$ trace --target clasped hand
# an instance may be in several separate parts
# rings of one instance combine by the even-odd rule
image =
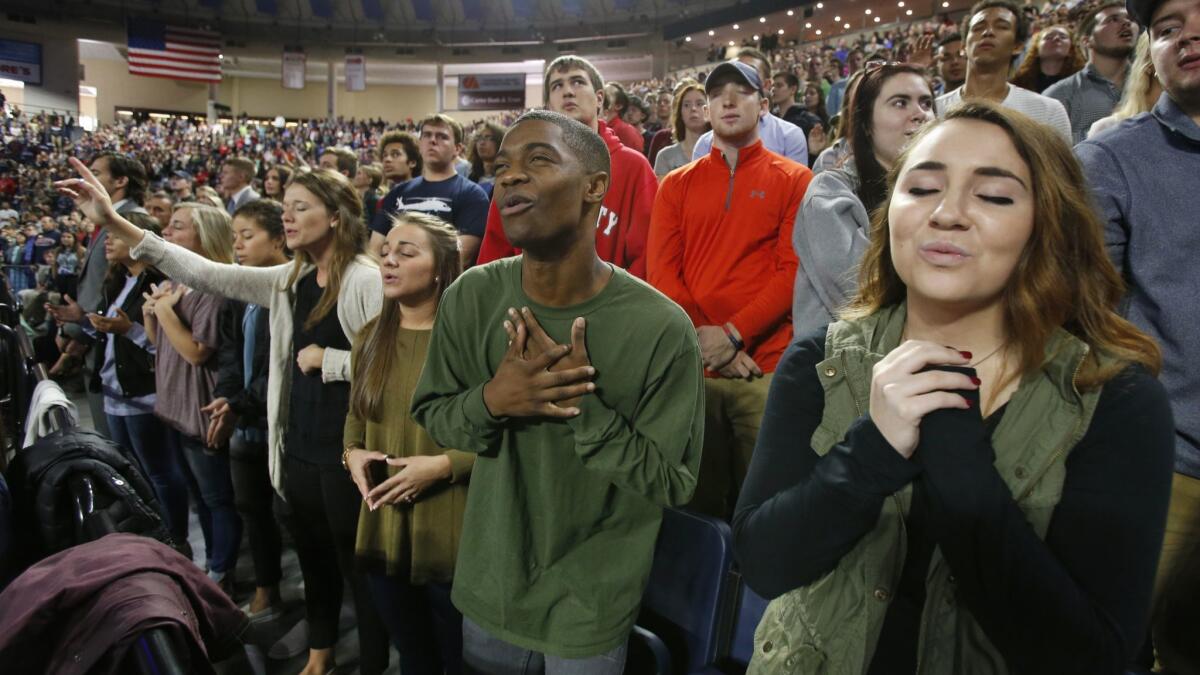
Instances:
[[[900,345],[873,367],[870,394],[870,418],[881,434],[896,451],[905,458],[911,458],[919,442],[920,425],[924,416],[936,410],[947,408],[967,409],[972,404],[955,390],[978,390],[980,383],[978,379],[962,373],[925,369],[931,366],[947,365],[966,366],[970,360],[962,352],[928,342],[909,340]]]
[[[579,415],[582,396],[596,390],[592,380],[595,374],[586,350],[586,321],[581,317],[575,319],[571,331],[571,345],[558,345],[547,335],[528,308],[519,311],[510,308],[504,325],[509,337],[508,349],[495,374],[483,389],[484,403],[494,417],[548,417],[562,419]]]

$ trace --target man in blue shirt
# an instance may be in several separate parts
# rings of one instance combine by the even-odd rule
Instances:
[[[833,83],[826,98],[826,111],[830,117],[839,114],[841,110],[849,78],[863,66],[864,54],[861,49],[855,48],[849,52],[846,58],[846,76]]]
[[[392,224],[392,217],[404,211],[421,211],[441,218],[455,227],[459,234],[460,254],[464,269],[474,263],[485,230],[489,200],[485,190],[455,172],[455,159],[462,150],[464,142],[464,133],[461,125],[448,116],[437,114],[425,118],[419,125],[419,146],[423,166],[421,176],[397,186],[385,197],[371,224],[371,231],[386,235]]]
[[[1149,31],[1151,60],[1164,91],[1153,110],[1123,121],[1117,127],[1075,146],[1103,219],[1108,252],[1128,283],[1126,316],[1161,345],[1164,360],[1160,378],[1170,397],[1176,428],[1175,476],[1155,589],[1153,636],[1160,663],[1168,672],[1197,672],[1200,662],[1189,627],[1200,621],[1200,590],[1195,580],[1196,563],[1200,560],[1200,368],[1200,343],[1196,328],[1200,323],[1200,270],[1195,263],[1195,252],[1200,249],[1200,114],[1200,0],[1128,0],[1128,12]]]
[[[805,166],[809,165],[808,145],[804,132],[799,127],[764,110],[760,117],[758,128],[759,137],[767,150],[797,162]],[[758,49],[747,47],[740,50],[736,59],[756,69],[762,83],[772,82],[769,61]],[[696,160],[709,154],[713,144],[713,131],[708,131],[698,140],[693,151],[692,159]]]

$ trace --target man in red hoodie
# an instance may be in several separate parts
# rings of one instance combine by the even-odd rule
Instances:
[[[649,237],[648,282],[683,307],[695,324],[708,377],[705,381],[705,438],[698,482],[691,507],[719,518],[730,518],[754,448],[773,371],[792,338],[791,310],[792,287],[799,263],[791,245],[794,219],[813,173],[807,167],[766,150],[759,136],[759,119],[769,105],[763,82],[754,67],[735,60],[714,67],[705,84],[709,117],[715,140],[709,154],[666,175],[657,195]]]
[[[594,129],[605,142],[610,155],[611,183],[602,205],[596,231],[596,249],[601,259],[620,266],[641,279],[646,277],[646,244],[652,210],[658,187],[657,179],[650,164],[643,154],[624,145],[600,118],[604,104],[604,82],[597,69],[585,59],[573,55],[556,58],[547,68],[544,77],[544,103],[548,109],[568,116]],[[485,234],[479,250],[477,265],[520,253],[506,240],[501,223],[497,204],[493,201],[489,211]]]

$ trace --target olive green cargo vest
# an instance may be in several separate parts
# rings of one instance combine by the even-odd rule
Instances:
[[[771,601],[755,633],[755,650],[747,675],[861,675],[869,668],[890,600],[897,589],[906,556],[905,520],[911,503],[911,485],[885,500],[877,525],[830,572],[806,586],[791,591]],[[1067,455],[1087,430],[1099,397],[1100,389],[1081,394],[1073,382],[1089,346],[1061,329],[1050,339],[1043,368],[1023,377],[992,437],[996,468],[1039,537],[1044,538],[1054,509],[1061,498]],[[824,418],[810,440],[814,450],[822,456],[843,439],[851,424],[867,411],[873,366],[899,344],[906,314],[904,303],[864,319],[830,324],[824,359],[816,368],[825,392]],[[986,675],[1009,673],[1003,659],[957,596],[954,579],[939,550],[935,549],[926,577],[926,599],[921,619],[917,674],[922,675]]]

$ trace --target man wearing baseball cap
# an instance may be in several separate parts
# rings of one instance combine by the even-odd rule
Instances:
[[[801,128],[770,113],[768,107],[759,117],[758,135],[767,150],[807,166],[810,160],[805,133]],[[760,51],[751,47],[741,48],[735,61],[748,66],[753,72],[757,82],[756,88],[763,89],[771,83],[771,69],[766,56]],[[693,151],[692,159],[695,160],[708,155],[714,143],[715,133],[709,130],[698,140]],[[713,77],[718,72],[714,69],[709,78]]]
[[[773,370],[792,337],[791,318],[792,287],[798,264],[791,242],[794,217],[813,174],[807,167],[769,151],[758,134],[770,101],[757,70],[736,59],[716,66],[706,81],[707,107],[715,141],[709,154],[668,174],[659,188],[652,213],[648,249],[648,282],[684,308],[696,328],[706,370],[705,442],[693,508],[718,517],[730,517],[754,447]]]
[[[1165,90],[1152,111],[1125,120],[1117,127],[1075,146],[1105,225],[1110,256],[1127,281],[1127,318],[1153,336],[1163,349],[1162,382],[1171,398],[1176,428],[1176,471],[1156,583],[1152,634],[1161,663],[1169,672],[1200,672],[1200,648],[1190,630],[1200,619],[1200,583],[1195,572],[1200,561],[1200,367],[1200,342],[1195,331],[1200,322],[1200,268],[1195,265],[1195,252],[1199,250],[1200,176],[1200,0],[1128,0],[1128,12],[1149,32],[1150,52],[1156,75]]]
[[[181,202],[194,201],[193,188],[194,179],[191,173],[185,170],[176,170],[171,174],[169,185],[176,202],[181,203]]]

